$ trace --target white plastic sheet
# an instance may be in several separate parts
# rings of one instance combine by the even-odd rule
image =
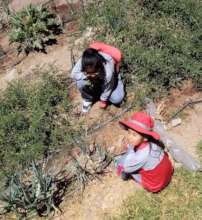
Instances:
[[[161,140],[164,144],[175,161],[180,163],[184,166],[183,167],[190,171],[202,171],[202,167],[200,163],[200,162],[195,159],[182,148],[179,146],[177,144],[172,138],[170,138],[166,131],[162,122],[158,120],[155,120],[155,122],[154,131],[155,131],[160,134],[161,138]],[[155,119],[156,112],[156,108],[155,104],[151,100],[147,98],[145,101],[146,101],[146,110],[148,114]]]

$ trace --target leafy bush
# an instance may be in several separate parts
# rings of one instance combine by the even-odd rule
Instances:
[[[18,168],[23,167],[33,159],[41,156],[45,150],[63,145],[70,140],[69,136],[71,135],[68,118],[65,116],[69,109],[68,98],[66,90],[67,82],[66,80],[54,75],[56,73],[53,67],[52,70],[45,71],[42,73],[43,79],[36,84],[31,86],[24,82],[12,83],[7,90],[1,95],[0,100],[1,104],[0,109],[0,157],[1,165],[0,163],[1,173],[6,173],[5,174],[13,172]]]
[[[58,17],[52,13],[48,11],[45,7],[29,5],[29,6],[20,12],[18,12],[10,17],[11,28],[12,30],[10,34],[10,43],[19,43],[18,50],[19,53],[23,51],[27,53],[34,50],[39,51],[45,51],[45,45],[56,42],[56,36],[54,35],[61,33],[62,29],[61,22]]]
[[[179,86],[183,80],[189,79],[193,79],[197,86],[201,87],[202,73],[201,74],[202,66],[201,60],[202,52],[202,37],[201,35],[202,21],[201,17],[202,13],[202,6],[201,1],[185,0],[176,1],[156,0],[155,1],[145,0],[141,1],[135,0],[120,1],[116,0],[107,1],[91,3],[86,10],[81,21],[82,25],[90,25],[96,27],[97,33],[97,40],[103,40],[120,48],[124,55],[123,75],[132,87],[136,86],[142,82],[146,83],[152,93],[158,95],[162,89],[166,90],[172,87]]]

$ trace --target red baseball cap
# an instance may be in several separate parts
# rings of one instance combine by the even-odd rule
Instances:
[[[136,112],[129,118],[128,119],[119,121],[119,123],[138,132],[144,134],[151,136],[155,139],[158,140],[160,140],[160,135],[157,133],[153,131],[154,123],[154,121],[147,113],[143,112]]]

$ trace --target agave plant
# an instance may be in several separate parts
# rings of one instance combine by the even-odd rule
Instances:
[[[47,161],[41,165],[37,165],[34,161],[29,168],[22,172],[18,172],[13,175],[10,179],[8,188],[5,192],[0,195],[0,202],[4,204],[3,209],[0,208],[0,215],[10,211],[14,211],[21,215],[24,218],[33,216],[33,214],[38,214],[41,216],[48,216],[51,211],[58,210],[60,208],[57,208],[61,202],[65,194],[79,189],[83,191],[85,188],[86,184],[95,178],[99,179],[99,175],[105,173],[105,168],[109,165],[112,160],[111,154],[104,149],[99,145],[94,145],[92,150],[88,150],[87,148],[87,152],[81,152],[76,156],[72,155],[72,159],[62,169],[54,175],[51,175],[45,172],[45,165]]]
[[[25,9],[21,11],[16,13],[10,17],[11,30],[10,37],[10,43],[18,43],[18,49],[17,47],[19,53],[24,51],[27,55],[31,51],[35,50],[38,51],[45,51],[45,47],[47,44],[51,44],[56,42],[56,35],[62,32],[62,23],[60,19],[54,14],[50,12],[46,7],[40,6],[29,5]]]
[[[4,208],[7,212],[14,210],[23,216],[27,216],[28,214],[37,212],[44,215],[48,215],[52,209],[56,209],[55,205],[54,196],[57,191],[57,185],[54,181],[54,178],[49,175],[46,175],[40,166],[38,166],[33,162],[31,167],[29,171],[24,172],[19,172],[12,176],[10,180],[8,189],[7,189],[6,193],[2,194],[0,199],[6,204]]]
[[[72,176],[75,182],[77,190],[78,188],[83,191],[85,188],[86,184],[95,178],[99,179],[99,175],[104,174],[106,170],[105,170],[111,162],[112,160],[112,155],[105,149],[101,146],[97,144],[90,148],[93,148],[91,149],[87,149],[86,148],[87,152],[83,152],[81,151],[79,155],[75,156],[72,155],[72,161],[66,166],[66,170],[69,175]]]

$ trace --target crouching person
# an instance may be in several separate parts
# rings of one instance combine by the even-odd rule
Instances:
[[[123,83],[120,76],[117,72],[121,59],[121,54],[118,49],[108,45],[101,42],[97,42],[90,45],[83,53],[81,58],[77,62],[72,71],[71,76],[76,81],[77,87],[80,92],[83,99],[82,112],[88,112],[94,102],[99,101],[99,107],[105,109],[109,102],[118,106],[122,101],[124,97],[124,88]],[[116,60],[113,58],[113,54],[115,54]]]
[[[168,155],[160,145],[160,138],[159,134],[153,131],[154,121],[150,116],[143,112],[134,113],[128,120],[119,121],[120,123],[126,130],[126,139],[128,143],[126,146],[126,152],[120,156],[116,157],[115,163],[117,170],[117,174],[121,176],[124,181],[129,178],[133,178],[136,182],[140,184],[147,190],[151,192],[156,192],[160,191],[169,184],[174,170]]]

